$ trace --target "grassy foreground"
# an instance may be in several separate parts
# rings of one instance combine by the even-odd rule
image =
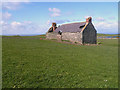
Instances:
[[[118,43],[117,39],[99,39],[98,41],[102,43],[102,45],[94,46],[71,45],[63,43],[59,43],[54,41],[37,39],[28,39],[31,37],[26,37],[27,39],[17,38],[15,37],[13,38],[3,38],[2,43],[2,80],[3,78],[2,87],[5,88],[49,88],[47,87],[56,88],[64,88],[62,87],[69,88],[118,88]]]

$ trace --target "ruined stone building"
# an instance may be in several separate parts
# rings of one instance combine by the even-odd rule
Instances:
[[[96,44],[97,38],[97,33],[96,29],[95,29],[93,24],[92,23],[92,18],[90,17],[88,18],[87,18],[85,22],[79,22],[73,23],[63,24],[57,27],[56,23],[52,23],[52,27],[50,28],[46,34],[46,38],[49,39],[65,40],[69,40],[71,42],[76,42],[82,44]]]

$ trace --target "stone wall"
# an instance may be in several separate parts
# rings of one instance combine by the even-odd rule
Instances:
[[[59,33],[55,33],[51,32],[53,33],[47,33],[46,35],[46,39],[52,39],[63,40],[67,40],[74,43],[77,42],[81,44],[82,44],[82,33],[76,32],[78,33],[74,33],[66,32],[61,34],[63,35],[57,34]]]
[[[76,33],[64,32],[66,33],[62,33],[62,40],[68,40],[74,43],[75,42],[81,43],[82,45],[82,34],[78,32]]]
[[[54,33],[52,32],[50,33],[46,33],[46,39],[54,39],[61,40],[61,35],[57,34],[59,33]]]
[[[83,35],[83,42],[82,43],[96,44],[97,40],[97,33],[92,23],[88,23],[88,24],[85,29],[84,28],[82,35],[83,33],[82,37]]]

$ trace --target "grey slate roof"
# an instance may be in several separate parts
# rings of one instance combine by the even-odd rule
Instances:
[[[63,32],[81,32],[82,30],[82,29],[86,23],[87,22],[80,22],[76,23],[62,24],[61,26],[57,27],[57,29],[53,32],[59,32],[61,30]],[[80,26],[83,26],[81,29]]]

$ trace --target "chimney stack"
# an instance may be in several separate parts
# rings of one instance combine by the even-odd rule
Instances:
[[[92,17],[88,17],[86,20],[86,23],[92,22]]]
[[[57,25],[55,24],[57,23],[52,23],[53,31],[55,31]]]

